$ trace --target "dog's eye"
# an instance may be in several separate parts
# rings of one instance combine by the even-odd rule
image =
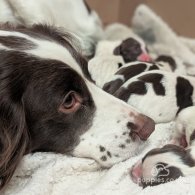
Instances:
[[[82,99],[80,95],[74,91],[69,91],[71,92],[68,92],[64,98],[63,102],[60,106],[59,110],[64,113],[68,114],[69,113],[75,112],[80,108],[82,101]]]
[[[75,93],[74,92],[70,92],[65,96],[63,104],[66,109],[69,109],[73,107],[76,102]]]

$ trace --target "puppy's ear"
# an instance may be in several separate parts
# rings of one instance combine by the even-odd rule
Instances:
[[[23,101],[19,103],[11,102],[8,97],[6,100],[4,97],[4,101],[0,99],[0,190],[2,190],[10,180],[14,173],[14,172],[22,157],[25,153],[27,149],[29,141],[29,139],[26,122],[25,117],[25,113],[23,105]]]

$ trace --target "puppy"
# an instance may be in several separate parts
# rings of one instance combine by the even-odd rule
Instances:
[[[148,186],[152,186],[172,181],[182,176],[195,175],[195,122],[194,118],[195,114],[195,106],[191,106],[181,111],[177,118],[175,128],[175,132],[174,143],[179,145],[166,145],[161,148],[157,148],[150,151],[142,158],[142,160],[135,164],[132,168],[131,172],[131,176],[134,182],[144,187]],[[184,138],[186,143],[184,145]],[[187,149],[183,147],[188,146]]]
[[[116,73],[118,69],[128,63],[139,60],[142,61],[146,62],[152,60],[145,49],[145,44],[142,43],[135,39],[130,37],[130,38],[120,41],[106,41],[108,40],[101,41],[97,44],[96,51],[94,58],[91,59],[88,64],[88,68],[92,78],[96,83],[99,87],[103,87],[106,81],[107,81]]]
[[[160,55],[156,60],[156,61],[149,63],[137,61],[130,63],[126,64],[121,67],[115,72],[113,76],[107,77],[106,76],[107,74],[103,72],[103,68],[101,68],[95,73],[100,75],[98,79],[98,84],[101,78],[101,83],[100,87],[103,85],[102,89],[111,94],[113,94],[126,82],[130,79],[144,72],[150,71],[153,70],[161,70],[175,72],[178,70],[182,70],[177,67],[181,64],[176,62],[172,57],[168,56]],[[112,70],[115,68],[116,70],[116,65],[115,67],[114,65]],[[106,70],[110,73],[112,71],[108,70]],[[103,84],[104,81],[104,86]]]
[[[145,114],[149,116],[154,119],[156,123],[162,123],[169,122],[175,119],[175,118],[180,111],[185,108],[194,105],[195,99],[195,89],[194,91],[195,83],[195,78],[188,76],[181,76],[175,73],[158,70],[154,70],[142,73],[132,78],[127,81],[117,90],[112,94],[116,97],[139,109]]]

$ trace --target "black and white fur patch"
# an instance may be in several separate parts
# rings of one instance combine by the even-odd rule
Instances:
[[[114,94],[117,98],[122,98],[125,90],[129,98],[126,102],[142,111],[145,114],[153,118],[157,123],[164,122],[169,122],[175,119],[175,118],[180,111],[185,108],[194,105],[195,97],[195,93],[194,89],[195,85],[195,78],[186,76],[181,76],[171,72],[167,72],[159,70],[152,70],[154,71],[145,72],[132,78],[125,82]],[[146,90],[145,94],[139,94],[140,89],[139,86],[143,89],[143,85],[138,85],[137,89],[133,92],[128,90],[132,84],[141,83],[139,82],[143,82],[144,86],[145,86]]]
[[[187,176],[195,174],[195,131],[195,122],[194,118],[195,114],[195,105],[182,110],[179,114],[176,121],[175,128],[175,132],[172,143],[161,148],[156,148],[148,152],[142,159],[142,160],[137,163],[132,167],[131,174],[133,181],[144,187],[158,185],[162,183],[166,183],[174,180],[180,177]],[[185,138],[187,145],[185,149],[182,144],[184,138]]]

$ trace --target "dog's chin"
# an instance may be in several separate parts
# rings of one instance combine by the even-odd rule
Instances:
[[[97,143],[97,140],[95,143],[95,139],[90,140],[88,139],[82,139],[80,143],[77,146],[72,153],[72,155],[76,157],[89,158],[93,159],[102,167],[108,168],[120,162],[122,162],[128,159],[137,155],[143,150],[147,143],[140,140],[132,141],[132,139],[130,143],[126,143],[122,144],[121,142],[117,142],[117,140],[116,139],[109,142],[103,142],[104,139],[102,137],[102,143]]]

